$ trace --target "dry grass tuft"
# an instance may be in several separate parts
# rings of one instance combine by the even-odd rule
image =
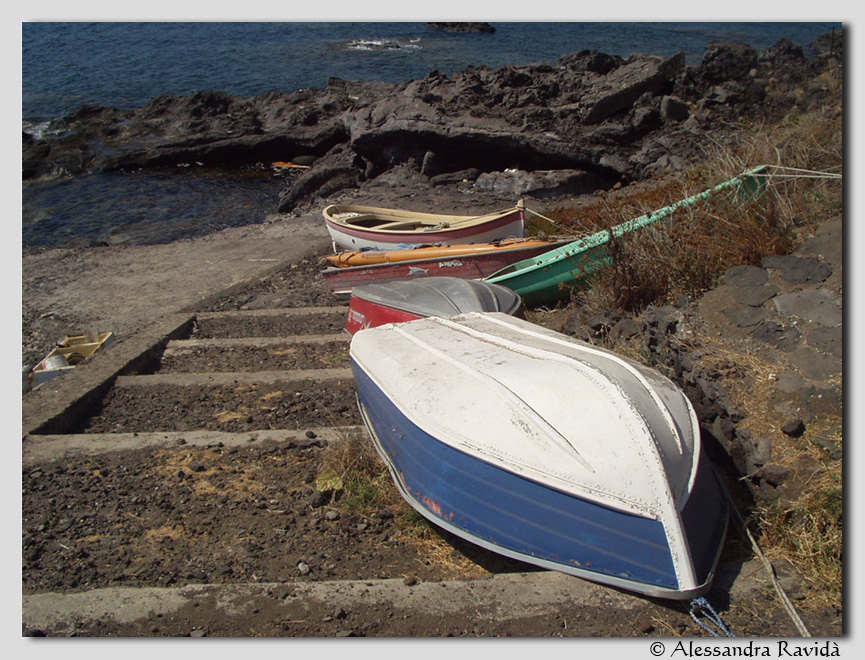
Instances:
[[[808,597],[799,605],[804,609],[821,609],[827,607],[843,608],[843,491],[840,482],[835,483],[826,471],[824,478],[813,485],[813,489],[792,503],[775,503],[762,507],[757,513],[762,534],[761,549],[778,566],[782,561],[796,570],[808,592]]]
[[[162,475],[166,483],[175,483],[180,472],[193,473],[190,465],[194,462],[199,464],[199,469],[195,471],[196,477],[194,481],[188,482],[196,496],[224,495],[235,501],[241,501],[252,495],[258,495],[263,491],[264,485],[260,477],[262,469],[258,466],[250,466],[241,474],[225,480],[223,470],[219,467],[220,453],[213,448],[191,447],[185,451],[161,450],[155,454],[158,472]]]
[[[378,455],[370,439],[362,432],[345,432],[338,441],[329,443],[323,453],[318,479],[340,484],[334,495],[334,504],[346,510],[369,514],[387,507],[395,512],[408,506],[401,497],[384,463]]]
[[[319,472],[319,479],[324,482],[338,480],[339,488],[334,494],[332,506],[369,516],[385,507],[394,513],[397,523],[394,538],[430,561],[447,577],[460,578],[471,578],[486,575],[488,571],[459,551],[422,516],[409,505],[399,492],[385,465],[364,433],[346,433],[338,442],[330,443],[324,452]]]

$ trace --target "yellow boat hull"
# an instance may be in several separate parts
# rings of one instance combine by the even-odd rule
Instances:
[[[458,245],[430,245],[409,249],[385,250],[357,250],[345,251],[338,254],[325,256],[325,260],[331,267],[347,267],[364,266],[422,259],[450,258],[531,247],[540,247],[557,243],[556,239],[505,239],[505,240],[487,243],[473,243]]]

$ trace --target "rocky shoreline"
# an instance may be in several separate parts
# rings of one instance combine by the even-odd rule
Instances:
[[[582,51],[563,56],[552,65],[509,66],[495,70],[480,65],[448,77],[432,69],[426,78],[398,84],[331,79],[325,88],[238,98],[219,91],[203,91],[189,96],[163,95],[132,111],[88,105],[55,122],[39,135],[23,134],[22,171],[24,182],[96,171],[128,171],[193,165],[200,169],[236,170],[288,161],[309,169],[293,169],[276,209],[280,213],[300,212],[324,198],[370,185],[424,185],[545,198],[590,193],[690,167],[702,158],[704,149],[745,118],[777,118],[814,100],[770,95],[776,86],[814,78],[831,61],[841,60],[841,34],[830,33],[805,49],[785,38],[761,53],[740,42],[712,42],[699,65],[687,67],[683,52],[669,57],[636,54],[626,59],[594,51]]]

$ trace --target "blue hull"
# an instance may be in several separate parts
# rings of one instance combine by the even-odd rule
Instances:
[[[663,525],[658,521],[624,513],[562,492],[476,459],[443,443],[413,424],[354,361],[353,365],[360,408],[374,442],[404,497],[423,515],[445,529],[497,553],[548,568],[655,597],[685,599],[707,592],[727,525],[723,502],[711,471],[704,470],[683,514],[696,571],[702,587],[685,591],[680,589]]]

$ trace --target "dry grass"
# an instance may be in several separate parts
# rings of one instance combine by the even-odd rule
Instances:
[[[826,471],[823,478],[813,485],[813,490],[807,492],[794,502],[784,505],[777,503],[763,507],[757,513],[763,538],[760,546],[776,566],[786,563],[800,576],[808,596],[799,606],[806,610],[817,610],[829,607],[843,610],[843,494],[841,482],[835,483],[830,471]]]
[[[373,513],[383,508],[398,510],[407,507],[391,479],[388,471],[369,438],[362,432],[347,431],[342,434],[338,441],[329,443],[322,456],[319,472],[319,486],[333,491],[334,504],[343,509],[366,514]]]
[[[774,98],[796,99],[792,110],[773,124],[742,121],[725,133],[723,140],[707,145],[700,163],[682,176],[660,178],[649,185],[630,186],[569,206],[547,210],[544,218],[532,218],[528,231],[585,236],[656,210],[719,184],[759,165],[770,165],[772,174],[764,196],[749,202],[719,193],[705,201],[678,211],[667,219],[611,243],[614,265],[595,277],[591,287],[599,307],[637,311],[650,304],[671,302],[681,295],[697,296],[713,287],[724,270],[733,265],[758,264],[764,256],[789,253],[827,219],[839,214],[843,207],[841,178],[801,176],[803,171],[839,176],[843,168],[843,123],[840,70],[830,67],[806,89],[775,88]]]
[[[802,179],[772,179],[765,194],[756,200],[744,200],[720,192],[705,201],[678,211],[659,223],[610,242],[609,249],[614,265],[595,276],[591,289],[600,307],[635,312],[651,304],[662,304],[674,301],[681,295],[696,297],[716,286],[722,273],[732,265],[759,265],[763,256],[788,254],[832,213],[838,214],[840,206],[841,187],[839,180],[809,179],[804,184]],[[752,167],[743,164],[735,170],[709,177],[703,172],[694,171],[685,183],[666,185],[661,194],[640,192],[634,196],[613,201],[605,199],[597,201],[591,212],[604,215],[612,225],[637,217],[707,189]],[[824,203],[819,211],[811,208],[814,199]]]
[[[224,470],[219,466],[221,455],[217,449],[191,447],[186,451],[180,452],[169,450],[160,450],[155,455],[158,473],[162,475],[165,483],[173,483],[177,480],[179,472],[196,473],[195,481],[187,482],[197,496],[208,496],[223,495],[234,501],[242,501],[251,496],[257,496],[263,492],[264,484],[261,478],[262,467],[255,465],[248,466],[241,474],[233,475],[231,479],[226,479]],[[193,462],[198,464],[197,471],[190,468]]]
[[[454,548],[443,536],[433,529],[431,524],[410,506],[400,494],[385,465],[375,450],[370,439],[363,433],[346,433],[336,442],[330,443],[324,452],[319,472],[319,486],[334,485],[331,506],[365,515],[371,515],[384,508],[393,512],[397,522],[394,538],[435,564],[445,577],[460,578],[471,578],[486,575],[488,571]]]
[[[763,553],[776,565],[785,565],[800,577],[808,598],[796,606],[804,609],[842,608],[843,502],[842,459],[832,458],[815,440],[823,436],[841,449],[843,421],[840,410],[835,414],[822,414],[809,423],[805,434],[798,438],[789,437],[780,430],[786,418],[772,408],[770,393],[778,376],[788,365],[775,359],[762,358],[746,350],[731,348],[720,339],[700,335],[699,341],[703,367],[720,375],[719,384],[735,406],[749,415],[738,427],[749,430],[753,436],[768,439],[772,446],[771,463],[790,469],[792,477],[785,497],[758,503],[751,515],[750,527]],[[839,389],[844,386],[840,376],[832,381]]]

